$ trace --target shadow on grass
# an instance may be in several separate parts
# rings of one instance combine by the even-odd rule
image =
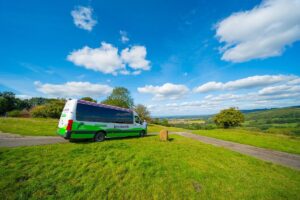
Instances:
[[[141,138],[141,139],[144,138],[153,137],[157,135],[147,135],[143,137],[137,136],[133,136],[121,137],[117,137],[105,138],[105,140],[103,142],[107,141],[122,140],[134,139]],[[73,140],[68,140],[72,143],[84,144],[89,143],[94,143],[94,140],[92,139],[71,139]]]

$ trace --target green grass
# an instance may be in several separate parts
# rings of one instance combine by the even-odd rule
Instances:
[[[58,119],[49,119],[29,118],[0,118],[0,131],[2,132],[9,133],[13,133],[22,135],[26,135],[39,136],[39,135],[44,136],[56,136],[56,131],[58,123]]]
[[[178,131],[178,132],[182,131],[186,131],[185,129],[173,127],[165,127],[160,125],[150,124],[148,126],[148,133],[151,133],[158,132],[163,129],[167,129],[169,131],[174,131],[174,132]]]
[[[9,133],[32,136],[57,136],[56,131],[58,124],[58,119],[54,119],[34,118],[0,118],[0,132]],[[154,132],[158,132],[166,127],[162,126],[149,124],[148,127],[148,132],[150,133]],[[181,131],[185,129],[183,129],[172,127],[168,127],[168,130],[173,131]]]
[[[271,134],[259,132],[243,130],[241,129],[215,129],[211,130],[201,130],[191,131],[194,133],[219,139],[245,144],[247,144],[259,147],[281,151],[298,154],[300,154],[300,139],[299,137],[277,134]]]
[[[294,170],[265,162],[224,149],[205,144],[183,137],[171,135],[172,141],[166,142],[160,142],[156,136],[141,138],[110,140],[100,143],[72,143],[41,146],[0,149],[0,199],[271,199],[299,199],[300,189],[300,172]]]

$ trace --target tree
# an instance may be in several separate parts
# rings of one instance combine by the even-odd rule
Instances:
[[[31,108],[33,106],[29,103],[31,102],[27,99],[21,100],[23,99],[16,98],[15,107],[16,110],[21,110],[25,109],[27,110]]]
[[[3,92],[1,93],[0,94],[0,115],[2,115],[9,111],[12,111],[14,108],[15,110],[16,102],[15,94],[11,92]]]
[[[130,94],[129,90],[123,87],[117,87],[115,88],[114,88],[111,94],[103,101],[100,103],[116,106],[126,108],[133,108],[134,104],[133,100]]]
[[[139,105],[135,106],[135,110],[137,114],[138,114],[142,121],[144,120],[149,121],[151,120],[150,115],[150,113],[146,106],[145,106],[141,104],[137,104]]]
[[[233,107],[231,108],[222,110],[221,112],[214,117],[214,121],[216,125],[223,128],[227,128],[239,126],[244,122],[244,116],[237,108],[233,108]]]
[[[81,100],[88,101],[92,102],[97,103],[97,101],[90,97],[85,97],[81,98]]]
[[[34,97],[30,99],[29,98],[29,102],[31,106],[32,107],[40,105],[43,105],[49,102],[49,99],[41,97]]]

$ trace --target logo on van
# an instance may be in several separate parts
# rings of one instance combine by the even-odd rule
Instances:
[[[114,125],[114,128],[129,128],[129,126],[127,125]]]

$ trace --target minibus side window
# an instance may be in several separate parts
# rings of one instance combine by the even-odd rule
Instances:
[[[114,123],[121,123],[132,124],[133,122],[133,113],[128,111],[116,110],[108,108],[98,106],[94,106],[83,104],[78,103],[77,105],[76,114],[76,119],[79,121],[99,122]]]

